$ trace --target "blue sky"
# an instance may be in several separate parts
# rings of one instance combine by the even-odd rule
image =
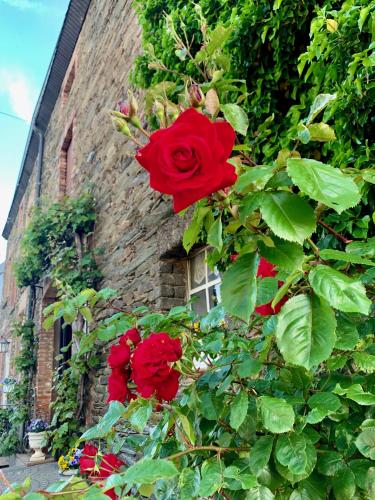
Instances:
[[[31,118],[63,21],[69,0],[0,0],[0,234],[4,227],[13,195],[28,133]],[[6,241],[0,236],[0,263],[5,259]],[[1,113],[9,113],[21,119],[11,118]]]

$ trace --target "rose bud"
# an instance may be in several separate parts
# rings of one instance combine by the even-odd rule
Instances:
[[[138,103],[132,91],[130,90],[128,90],[128,94],[129,110],[129,116],[132,117],[138,114]]]
[[[129,107],[125,101],[121,100],[119,101],[118,102],[118,109],[120,113],[127,117],[129,116],[130,112]]]
[[[153,111],[159,121],[160,125],[165,128],[166,124],[165,109],[163,104],[161,102],[157,101],[155,101],[153,107]]]
[[[123,119],[116,116],[112,116],[112,122],[116,130],[126,136],[130,137],[131,135],[131,133],[126,121]]]
[[[190,103],[192,107],[198,108],[204,105],[205,99],[205,97],[198,84],[192,83],[188,89],[188,98]]]

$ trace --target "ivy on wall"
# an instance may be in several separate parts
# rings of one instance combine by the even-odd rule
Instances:
[[[93,198],[89,195],[85,195],[78,198],[67,198],[58,203],[35,209],[21,242],[21,256],[15,264],[15,271],[17,286],[22,287],[36,285],[42,278],[49,275],[54,283],[64,287],[69,286],[72,290],[79,291],[89,286],[94,288],[101,276],[96,264],[93,252],[89,249],[88,240],[93,230],[96,216]]]

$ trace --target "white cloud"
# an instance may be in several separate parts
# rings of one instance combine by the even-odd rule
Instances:
[[[21,118],[29,122],[31,121],[33,111],[36,99],[36,89],[22,72],[18,70],[13,71],[8,69],[4,69],[0,68],[0,93],[6,95],[12,112]]]
[[[36,0],[0,0],[0,3],[6,4],[12,7],[17,8],[21,10],[25,10],[32,11],[39,14],[44,14],[47,12],[56,11],[57,9],[53,6],[43,2]]]

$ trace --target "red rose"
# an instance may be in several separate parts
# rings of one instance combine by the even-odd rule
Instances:
[[[274,315],[280,312],[282,305],[289,299],[285,296],[276,304],[275,308],[271,307],[272,301],[266,304],[256,307],[255,311],[259,314],[263,316]],[[277,271],[275,270],[275,266],[262,257],[261,258],[258,266],[257,277],[267,278],[265,277],[274,277],[277,275]],[[278,281],[279,289],[283,285],[283,281]]]
[[[111,401],[117,401],[124,402],[129,399],[130,393],[127,386],[129,378],[128,370],[120,368],[114,368],[108,378],[108,393],[107,404]]]
[[[98,477],[103,479],[108,477],[114,473],[118,473],[120,468],[126,464],[121,460],[114,454],[107,454],[104,455],[100,464],[99,469]]]
[[[212,122],[205,116],[191,108],[182,113],[170,127],[156,131],[150,136],[150,142],[138,151],[136,158],[141,165],[150,173],[150,186],[157,191],[172,195],[174,202],[174,211],[178,212],[191,205],[195,202],[219,190],[234,184],[237,178],[234,166],[226,162],[231,154],[235,140],[235,133],[231,125],[226,121]]]
[[[234,253],[230,255],[230,260],[231,262],[235,262],[238,259],[239,255],[238,253]]]
[[[98,450],[98,448],[92,445],[88,445],[86,444],[82,451],[82,453],[79,462],[80,470],[80,474],[90,473],[94,470],[96,462],[95,458],[97,454]]]
[[[182,355],[181,343],[179,339],[173,339],[166,333],[152,333],[149,337],[140,343],[135,350],[131,361],[132,373],[132,377],[137,386],[138,391],[142,397],[148,398],[154,395],[160,400],[170,401],[175,397],[178,390],[178,382],[180,373],[174,369],[170,367],[170,363],[174,362],[180,359]]]
[[[134,329],[129,329],[120,339],[119,341],[121,345],[126,344],[130,341],[135,345],[137,345],[141,340],[140,334],[136,328],[132,328]]]
[[[112,369],[126,366],[130,360],[130,348],[127,344],[120,341],[120,344],[115,345],[111,346],[110,351],[108,358],[108,363]]]

